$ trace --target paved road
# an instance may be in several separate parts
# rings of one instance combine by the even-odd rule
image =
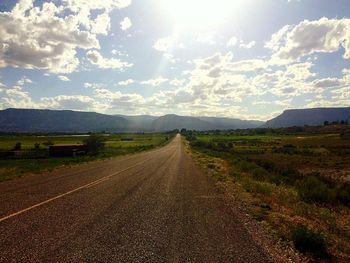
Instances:
[[[201,262],[270,262],[268,257],[245,230],[241,223],[235,217],[235,213],[225,201],[224,196],[215,190],[214,183],[194,165],[189,155],[185,151],[179,135],[173,141],[163,148],[130,156],[126,156],[71,168],[60,169],[46,174],[29,176],[0,184],[0,262]]]

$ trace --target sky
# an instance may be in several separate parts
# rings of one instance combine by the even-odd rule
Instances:
[[[55,0],[51,1],[35,0],[0,0],[0,109],[13,108],[65,109],[113,114],[139,115],[144,114],[158,115],[171,114],[202,116],[232,117],[246,119],[268,120],[287,109],[298,108],[350,106],[350,0],[103,0]]]

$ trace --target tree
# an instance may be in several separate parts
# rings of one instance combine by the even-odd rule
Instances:
[[[14,150],[21,150],[21,142],[17,142],[14,147]]]
[[[85,144],[89,153],[96,154],[102,150],[105,146],[105,137],[99,134],[91,134],[88,138],[84,140],[84,144]]]
[[[41,149],[40,148],[40,143],[35,143],[34,145],[34,149],[37,150]]]

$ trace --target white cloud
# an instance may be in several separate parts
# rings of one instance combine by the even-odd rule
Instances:
[[[280,48],[281,40],[285,37],[287,33],[292,27],[289,25],[285,25],[285,26],[281,28],[278,32],[274,33],[269,41],[265,43],[265,48],[272,49],[270,50],[276,51]]]
[[[350,99],[348,98],[343,100],[335,99],[337,100],[331,99],[325,99],[315,100],[304,106],[308,108],[321,107],[349,107],[350,103]]]
[[[235,62],[230,63],[229,66],[230,66],[229,70],[233,72],[255,72],[260,70],[267,69],[269,65],[267,61],[260,59],[250,59],[246,60],[243,60]]]
[[[75,71],[80,63],[77,57],[77,49],[99,49],[100,47],[96,34],[107,34],[110,26],[110,20],[108,12],[115,8],[119,9],[127,6],[132,2],[129,0],[110,0],[102,1],[80,0],[63,0],[63,5],[57,6],[52,2],[45,2],[40,6],[33,6],[33,0],[20,0],[10,12],[0,12],[0,67],[7,67],[7,66],[31,69],[44,69],[56,73],[69,73]],[[91,10],[100,10],[104,13],[98,15],[93,21],[91,18]]]
[[[135,81],[132,79],[126,79],[128,80],[120,81],[119,80],[118,85],[123,86],[127,86],[134,83]]]
[[[88,11],[93,10],[101,10],[110,11],[113,9],[121,9],[126,7],[130,5],[131,4],[131,0],[105,0],[101,1],[93,0],[63,0],[63,1],[66,5],[68,7],[74,12],[78,12],[87,9]]]
[[[58,78],[63,81],[67,82],[71,80],[67,77],[63,75],[58,75]]]
[[[40,101],[39,105],[41,108],[60,109],[66,109],[82,111],[102,111],[104,107],[104,106],[95,101],[94,99],[88,96],[76,95],[67,96],[65,95],[59,95],[61,96],[51,97],[45,97],[40,99]]]
[[[91,32],[95,34],[98,34],[107,35],[109,30],[110,30],[110,18],[108,14],[104,13],[97,16],[96,19],[91,21]]]
[[[118,111],[131,112],[139,111],[141,109],[146,106],[147,102],[146,101],[141,95],[133,93],[122,93],[119,91],[114,92],[104,88],[94,89],[94,97],[103,100],[103,105],[105,105],[106,109],[118,109]]]
[[[226,44],[227,47],[231,48],[237,46],[239,46],[241,48],[249,49],[253,48],[256,44],[255,40],[247,43],[246,44],[243,40],[236,37],[231,37]]]
[[[164,108],[177,109],[182,112],[188,111],[192,114],[211,114],[223,116],[249,116],[247,111],[241,106],[251,99],[259,98],[264,95],[275,98],[267,102],[279,107],[291,106],[293,98],[302,94],[318,95],[322,93],[323,89],[315,86],[313,80],[316,74],[311,71],[314,65],[310,62],[298,63],[282,66],[278,69],[267,60],[259,59],[255,59],[235,61],[231,51],[225,54],[217,53],[205,58],[197,59],[193,61],[194,69],[188,72],[186,79],[174,90],[160,91],[153,96],[153,104],[160,108]],[[259,119],[263,118],[261,114]]]
[[[253,41],[246,43],[242,42],[240,43],[240,47],[242,48],[249,49],[253,48],[256,44],[256,42],[254,41]]]
[[[321,19],[312,21],[306,20],[293,27],[289,26],[284,27],[280,31],[273,35],[271,40],[265,45],[274,51],[273,57],[276,62],[283,63],[289,63],[297,60],[303,57],[316,53],[329,53],[338,51],[340,48],[344,48],[345,52],[343,56],[346,60],[350,58],[350,19],[336,19],[321,18]]]
[[[158,39],[155,43],[153,47],[155,49],[158,51],[163,52],[169,51],[172,46],[172,42],[173,42],[171,38],[169,37],[166,38]]]
[[[161,76],[156,78],[143,81],[142,81],[139,83],[143,85],[158,86],[164,83],[169,81],[168,79]]]
[[[103,84],[97,83],[91,83],[85,82],[84,85],[85,88],[89,88],[93,89],[102,88],[103,86]]]
[[[315,87],[322,88],[338,87],[343,85],[344,83],[341,79],[335,78],[326,78],[324,79],[318,79],[314,81],[314,83]]]
[[[183,86],[185,84],[186,80],[187,79],[178,79],[176,78],[174,79],[169,82],[170,84],[171,85],[176,87]]]
[[[27,1],[21,0],[11,12],[4,12],[0,13],[0,43],[2,44],[0,48],[0,67],[12,66],[14,67],[47,69],[53,72],[73,72],[79,64],[79,60],[75,57],[77,48],[87,49],[88,48],[99,48],[99,44],[95,36],[87,31],[80,31],[78,27],[73,15],[63,18],[58,16],[62,10],[57,7],[52,3],[44,3],[42,8],[36,7],[32,8],[32,1]]]
[[[29,84],[33,83],[31,79],[30,79],[25,76],[23,77],[19,80],[18,80],[16,84],[19,86],[22,86],[27,83]]]
[[[3,91],[0,90],[3,94],[0,98],[0,108],[4,109],[7,108],[34,108],[37,106],[36,105],[32,100],[28,93],[29,92],[24,91],[22,87],[20,86],[16,86],[14,87],[8,88],[1,90]]]
[[[345,77],[348,79],[350,79],[350,69],[346,68],[342,70],[342,73],[344,76]]]
[[[119,60],[121,59],[110,58],[112,59],[105,58],[96,50],[89,50],[86,55],[87,59],[94,65],[98,66],[100,68],[108,69],[106,68],[114,69],[118,69],[122,71],[128,68],[133,66],[133,64],[126,62]]]
[[[120,26],[121,30],[125,31],[129,29],[132,25],[132,23],[130,19],[131,18],[126,17],[120,22]]]
[[[237,45],[239,41],[238,38],[234,37],[231,37],[228,41],[226,45],[228,46],[226,47],[233,47]]]

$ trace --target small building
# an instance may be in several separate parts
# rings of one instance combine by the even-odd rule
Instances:
[[[87,146],[83,144],[59,144],[55,145],[52,145],[48,147],[50,157],[75,157],[77,156],[86,154],[87,150]]]

